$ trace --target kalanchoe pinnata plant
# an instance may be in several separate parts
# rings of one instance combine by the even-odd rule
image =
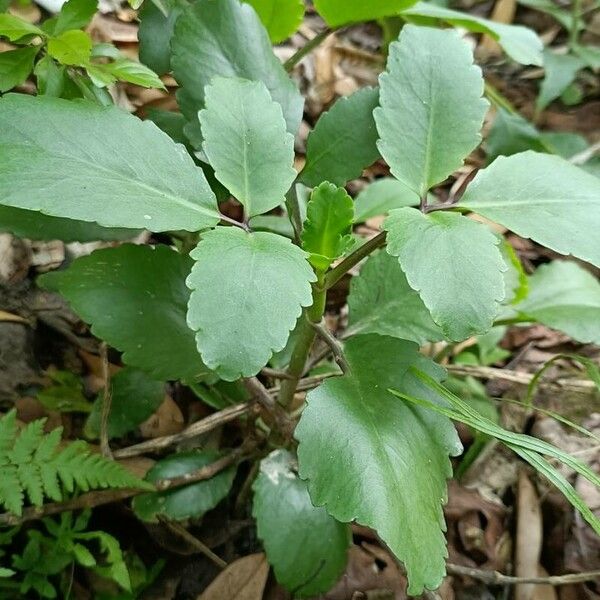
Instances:
[[[558,157],[529,151],[498,159],[475,175],[460,198],[440,204],[430,190],[447,179],[477,146],[488,103],[483,97],[484,82],[467,43],[455,31],[407,24],[389,50],[388,64],[377,89],[365,89],[336,102],[319,120],[308,138],[306,164],[299,174],[294,167],[294,139],[302,114],[303,98],[273,54],[269,38],[252,6],[234,0],[200,1],[178,8],[164,70],[172,68],[180,87],[179,145],[152,122],[143,122],[119,109],[81,101],[9,95],[0,100],[0,203],[8,218],[34,221],[35,210],[51,230],[84,231],[90,226],[120,240],[127,229],[170,234],[177,244],[152,246],[118,245],[75,260],[68,269],[44,276],[40,283],[63,294],[96,335],[123,353],[123,362],[160,380],[178,380],[205,392],[224,382],[242,382],[262,400],[264,422],[256,432],[280,447],[261,462],[254,485],[253,514],[269,560],[279,581],[300,597],[327,591],[344,570],[352,520],[373,528],[406,567],[411,595],[438,587],[445,573],[446,548],[442,510],[453,457],[462,451],[452,418],[498,438],[555,483],[598,533],[600,524],[569,484],[543,457],[559,458],[597,486],[600,479],[583,464],[538,439],[509,433],[472,410],[444,388],[445,369],[419,352],[419,345],[442,340],[456,342],[488,331],[498,324],[538,321],[567,330],[575,339],[600,343],[600,294],[597,282],[574,263],[553,262],[527,281],[513,252],[475,213],[559,252],[600,266],[600,180]],[[347,335],[342,345],[323,324],[328,290],[365,258],[361,271],[351,281]],[[292,403],[311,364],[316,337],[325,339],[337,362],[320,385],[309,391],[292,440],[287,434],[299,412]],[[354,202],[343,186],[381,156],[394,176],[385,186],[366,191]],[[523,63],[537,61],[535,36],[523,29],[495,27],[508,52]],[[234,478],[230,472],[215,483],[205,482],[189,491],[205,511],[221,499]],[[350,3],[351,16],[339,17],[340,1],[322,0],[315,5],[332,25],[384,15],[360,12],[365,3]],[[408,15],[453,23],[457,13],[422,3],[399,3]],[[353,236],[352,225],[366,215],[389,213],[379,234],[367,241]],[[289,217],[288,228],[255,231],[253,222],[275,209]],[[265,366],[284,370],[276,396],[263,388],[256,377]],[[244,217],[239,222],[219,212],[223,188],[242,205]],[[154,518],[162,505],[146,496],[140,518]],[[178,464],[171,456],[158,470],[161,477],[177,474]],[[546,293],[548,279],[562,287],[560,296]],[[581,284],[571,289],[561,270],[569,271]],[[160,20],[149,6],[142,27]],[[184,496],[173,502],[189,516]],[[218,408],[217,392],[205,395]],[[274,25],[270,36],[281,37]]]

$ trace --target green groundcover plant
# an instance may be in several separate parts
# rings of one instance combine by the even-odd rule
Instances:
[[[124,390],[139,389],[140,373],[158,382],[181,380],[218,409],[230,390],[258,389],[256,376],[267,366],[284,372],[270,413],[257,421],[257,432],[277,448],[263,458],[253,485],[253,511],[259,535],[278,580],[300,598],[328,590],[344,570],[352,520],[374,528],[407,570],[410,594],[438,587],[445,573],[444,504],[452,457],[462,452],[453,419],[502,441],[556,484],[599,534],[600,524],[566,480],[543,457],[558,459],[598,486],[600,478],[578,460],[534,438],[510,433],[472,409],[444,387],[445,369],[419,352],[419,345],[437,341],[458,342],[510,323],[540,322],[563,330],[580,342],[600,343],[600,287],[595,278],[573,261],[554,261],[527,278],[511,248],[482,221],[492,221],[558,252],[600,267],[600,180],[559,156],[529,151],[499,157],[477,173],[460,198],[440,203],[430,191],[449,177],[479,144],[487,105],[482,74],[467,43],[453,30],[434,27],[444,22],[495,35],[511,58],[526,64],[541,64],[541,43],[528,29],[495,24],[422,2],[315,2],[330,27],[399,13],[405,21],[376,88],[366,88],[336,102],[318,121],[308,138],[306,162],[300,173],[294,169],[294,139],[303,113],[303,98],[270,47],[298,27],[298,17],[264,22],[269,3],[232,0],[173,2],[142,7],[141,57],[160,74],[171,70],[180,85],[177,97],[182,114],[154,114],[156,124],[89,100],[7,94],[0,101],[0,219],[3,229],[38,238],[122,240],[144,228],[174,243],[142,246],[127,243],[94,251],[61,271],[42,276],[40,284],[61,292],[98,337],[119,350],[130,373],[118,384]],[[170,492],[149,492],[134,499],[137,516],[152,522],[161,512],[179,520],[204,513],[226,496],[234,480],[235,466],[210,479]],[[348,327],[343,344],[334,339],[323,322],[328,290],[360,262],[363,266],[350,285]],[[301,379],[314,371],[309,356],[317,338],[323,338],[337,361],[320,364],[321,383],[309,392],[292,438],[285,423],[298,417],[290,410]],[[151,470],[148,481],[182,475],[218,459],[218,454],[206,451],[168,456]],[[375,182],[354,201],[343,187],[380,157],[388,163],[392,177]],[[353,235],[353,225],[375,214],[387,214],[380,233],[367,241]],[[220,213],[218,201],[232,196],[244,207],[240,222]],[[155,408],[162,394],[155,383],[147,386]],[[163,35],[153,48],[148,42],[159,28]],[[130,425],[114,424],[120,434]]]

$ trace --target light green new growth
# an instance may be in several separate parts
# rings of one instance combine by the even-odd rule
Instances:
[[[62,428],[55,429],[48,434],[44,434],[45,419],[33,421],[19,431],[16,420],[16,411],[14,409],[0,419],[0,503],[9,511],[20,516],[26,498],[37,507],[42,506],[45,496],[57,502],[63,500],[65,493],[71,494],[76,490],[86,491],[99,488],[119,488],[128,487],[145,489],[153,487],[126,471],[121,465],[98,454],[92,454],[86,443],[81,441],[72,443],[59,450]]]

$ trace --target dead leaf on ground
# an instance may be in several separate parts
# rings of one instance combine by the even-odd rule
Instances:
[[[140,432],[142,437],[146,439],[150,439],[178,433],[184,428],[184,417],[179,407],[170,396],[166,395],[164,400],[155,413],[140,425]]]
[[[232,563],[218,575],[202,594],[196,600],[261,600],[269,573],[269,566],[264,553],[257,553],[242,558]]]

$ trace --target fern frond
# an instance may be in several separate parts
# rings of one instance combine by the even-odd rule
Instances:
[[[10,512],[21,515],[25,497],[35,506],[42,506],[45,497],[58,501],[63,500],[63,492],[70,493],[102,488],[120,488],[127,487],[148,489],[149,484],[139,479],[115,462],[97,454],[91,453],[89,446],[83,441],[72,442],[62,449],[58,449],[63,429],[56,429],[47,435],[43,432],[45,420],[41,419],[30,423],[19,432],[16,423],[16,412],[13,410],[0,419],[0,503]]]

